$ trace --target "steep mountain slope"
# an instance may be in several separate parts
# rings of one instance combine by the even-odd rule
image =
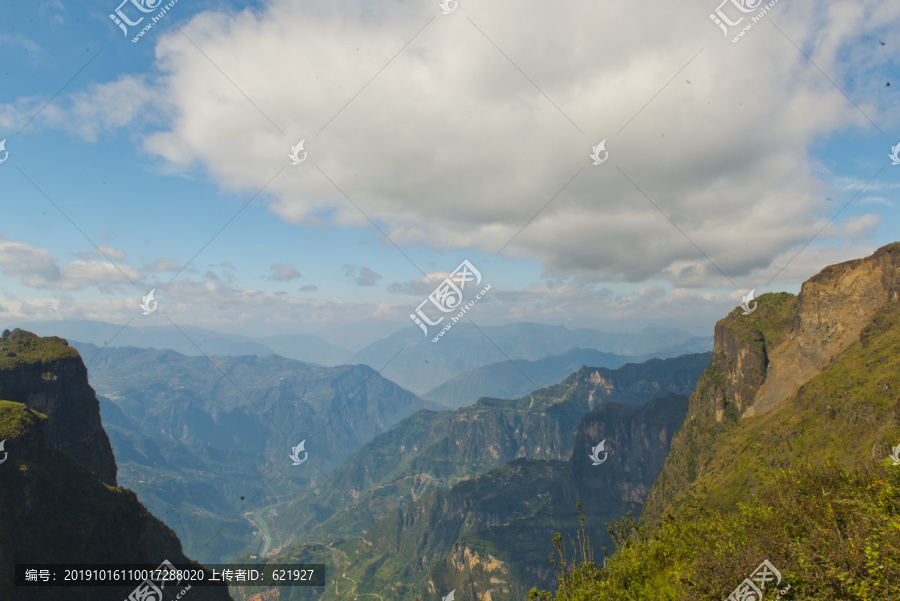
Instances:
[[[101,423],[99,404],[94,391],[88,383],[86,370],[76,350],[67,345],[66,341],[58,337],[40,338],[32,333],[17,329],[13,332],[4,331],[0,340],[0,398],[21,403],[48,416],[48,433],[50,442],[68,453],[107,484],[115,486],[117,468],[110,443]]]
[[[448,490],[435,490],[394,511],[372,525],[363,537],[326,546],[304,545],[282,555],[281,562],[296,556],[314,556],[333,565],[336,578],[322,591],[310,592],[299,598],[342,599],[348,590],[400,601],[438,598],[455,589],[459,598],[503,600],[524,598],[532,585],[553,583],[546,559],[552,548],[552,532],[574,533],[579,501],[593,518],[596,549],[607,542],[603,521],[618,519],[629,511],[637,511],[662,466],[673,435],[686,415],[688,397],[671,394],[638,407],[601,402],[581,421],[572,455],[567,462],[519,458],[472,479],[460,482]],[[593,465],[588,453],[599,440],[606,440],[608,453],[600,465]]]
[[[696,379],[710,360],[710,353],[665,360],[653,360],[637,365],[629,364],[616,370],[584,367],[561,383],[535,392],[517,400],[481,399],[475,404],[452,412],[422,411],[412,416],[366,445],[330,477],[281,507],[271,516],[275,531],[284,534],[279,546],[288,545],[300,540],[313,541],[356,535],[389,512],[434,490],[446,488],[518,458],[564,461],[569,459],[578,425],[584,415],[597,405],[613,402],[638,406],[652,398],[669,392],[686,395],[693,389]]]
[[[704,373],[691,400],[689,416],[675,440],[672,453],[649,498],[645,518],[658,518],[666,507],[676,509],[689,501],[704,506],[727,508],[773,478],[777,470],[831,459],[850,468],[870,463],[874,445],[884,448],[898,421],[900,381],[897,316],[900,293],[900,242],[881,248],[870,257],[830,266],[803,284],[798,297],[786,294],[760,296],[756,312],[746,317],[737,309],[716,325],[713,361]]]
[[[707,340],[695,337],[682,330],[665,328],[649,328],[633,333],[613,333],[584,328],[573,330],[560,326],[549,326],[532,323],[515,323],[502,326],[487,326],[479,328],[467,323],[460,323],[453,327],[452,335],[446,336],[437,344],[424,337],[420,329],[409,327],[387,338],[373,343],[352,356],[348,362],[366,364],[380,371],[383,376],[418,394],[423,394],[456,376],[476,368],[510,359],[534,360],[580,348],[624,355],[648,355],[676,345],[697,345],[690,349],[670,350],[656,356],[671,357],[702,350]]]
[[[239,512],[244,503],[240,497],[253,498],[255,503],[265,505],[277,502],[278,494],[289,495],[291,488],[290,483],[279,481],[269,483],[266,479],[271,470],[262,456],[237,450],[224,451],[208,445],[192,446],[155,437],[151,437],[113,425],[106,425],[120,467],[119,479],[137,494],[146,507],[177,532],[187,553],[203,562],[221,563],[236,555],[257,550],[262,542],[257,536],[253,523]]]
[[[835,599],[894,601],[900,594],[900,471],[887,456],[900,441],[900,243],[893,243],[865,258],[831,266],[804,283],[798,296],[771,293],[759,297],[757,311],[747,316],[733,312],[716,325],[714,357],[690,399],[688,416],[674,440],[664,468],[651,491],[639,526],[621,524],[619,543],[606,571],[581,564],[578,582],[570,580],[558,598],[609,601],[621,599],[721,599],[729,595],[766,559],[779,571],[779,588],[792,587],[786,598],[819,601]]]

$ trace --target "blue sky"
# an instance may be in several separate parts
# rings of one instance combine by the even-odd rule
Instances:
[[[703,335],[749,291],[798,290],[800,283],[828,264],[857,258],[899,238],[900,166],[891,166],[890,149],[900,143],[897,54],[900,8],[881,2],[778,3],[735,44],[708,19],[716,3],[684,9],[667,3],[573,2],[563,7],[534,2],[460,3],[445,16],[436,2],[220,2],[179,1],[135,44],[109,19],[118,2],[6,3],[0,8],[0,135],[10,156],[0,167],[0,322],[94,319],[138,326],[176,323],[244,334],[314,333],[351,349],[413,324],[409,316],[443,278],[466,258],[493,288],[470,315],[479,325],[524,321],[628,331],[649,325],[680,327]],[[138,304],[155,287],[160,310],[143,317]],[[588,154],[604,138],[610,159],[594,166]],[[287,154],[303,138],[308,159],[293,166]],[[141,14],[130,1],[121,10],[135,20]]]

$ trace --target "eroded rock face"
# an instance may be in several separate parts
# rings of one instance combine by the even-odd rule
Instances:
[[[749,416],[762,414],[770,410],[782,400],[792,397],[802,385],[825,369],[832,360],[860,338],[863,331],[872,321],[879,310],[888,302],[897,302],[900,288],[900,249],[892,245],[878,250],[872,256],[827,267],[802,285],[792,328],[783,342],[773,349],[770,359],[771,368],[752,406],[743,414]]]
[[[55,349],[67,344],[64,340],[54,337],[44,339],[29,332],[18,329],[2,337],[3,357],[6,361],[0,364],[0,399],[21,403],[38,412],[45,414],[48,418],[46,427],[50,443],[68,453],[108,485],[116,486],[117,469],[113,452],[107,435],[102,426],[98,399],[88,380],[87,371],[79,355],[73,349],[61,356],[52,349],[46,352],[39,350],[44,340]]]
[[[743,423],[741,419],[779,411],[798,396],[802,386],[826,370],[857,341],[866,344],[866,337],[879,330],[878,320],[900,302],[900,243],[893,243],[878,250],[871,256],[827,267],[804,283],[797,297],[786,293],[766,294],[759,298],[758,311],[747,317],[738,308],[716,324],[712,362],[701,377],[691,398],[687,420],[675,438],[665,467],[651,490],[644,508],[644,516],[650,521],[658,519],[667,507],[673,507],[685,499],[693,485],[701,479],[715,449],[719,433],[730,423]]]

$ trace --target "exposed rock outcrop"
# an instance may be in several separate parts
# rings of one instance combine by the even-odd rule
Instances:
[[[87,371],[78,353],[63,339],[56,337],[43,338],[17,328],[14,332],[5,331],[0,342],[0,399],[21,403],[47,416],[47,434],[51,443],[68,453],[106,484],[116,486],[117,469],[112,449],[107,435],[102,426],[98,398],[88,382]]]
[[[792,468],[809,461],[824,460],[834,448],[834,457],[851,466],[868,459],[871,444],[884,445],[879,433],[900,418],[900,406],[892,408],[897,399],[888,380],[896,377],[900,363],[891,342],[900,303],[900,242],[882,247],[869,257],[829,266],[803,284],[798,296],[785,293],[761,295],[756,311],[746,316],[738,308],[716,324],[712,361],[700,379],[691,398],[687,419],[675,438],[667,463],[652,489],[644,509],[644,520],[656,521],[666,509],[676,510],[690,499],[690,505],[727,504],[723,499],[752,492],[779,468]],[[860,383],[883,369],[892,376],[879,375],[871,388]],[[843,429],[853,424],[855,437],[848,439]],[[877,338],[877,348],[859,349]]]
[[[185,556],[174,532],[144,508],[131,490],[107,487],[68,454],[50,444],[50,421],[46,416],[19,403],[0,401],[0,439],[5,440],[8,457],[0,467],[0,566],[0,599],[12,601],[95,601],[99,599],[125,599],[135,586],[107,587],[14,587],[14,564],[129,564],[134,563],[158,565],[164,560],[183,565],[194,563]],[[191,591],[190,598],[199,601],[226,601],[232,599],[224,588],[199,587]]]

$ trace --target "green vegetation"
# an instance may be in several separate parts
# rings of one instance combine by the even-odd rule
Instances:
[[[747,317],[734,312],[717,324],[715,355],[692,396],[688,419],[675,437],[665,467],[652,488],[639,523],[629,517],[607,527],[616,547],[606,569],[601,569],[590,554],[591,544],[569,540],[576,557],[567,558],[557,537],[557,591],[531,591],[532,600],[581,601],[698,600],[724,599],[766,559],[782,573],[779,588],[792,587],[781,599],[811,601],[896,601],[900,596],[900,468],[891,466],[883,450],[900,439],[900,305],[896,301],[896,275],[883,275],[888,299],[853,343],[795,391],[784,387],[784,397],[754,416],[745,413],[768,376],[772,349],[796,333],[800,318],[823,324],[820,340],[804,340],[806,347],[778,352],[779,367],[790,369],[805,349],[834,335],[828,321],[809,308],[801,316],[797,297],[786,294],[761,296],[758,310]],[[848,271],[845,265],[827,268],[803,289],[816,298],[816,286],[828,288]],[[827,305],[828,318],[842,324],[840,303]],[[879,262],[896,273],[897,260],[880,250]],[[890,245],[886,250],[896,254],[900,245]],[[765,599],[775,599],[776,592],[768,590]],[[848,302],[847,313],[857,310]]]
[[[797,296],[786,292],[766,293],[756,299],[757,309],[745,317],[739,307],[733,310],[731,314],[740,315],[740,319],[730,320],[728,326],[730,330],[741,335],[743,340],[759,345],[764,345],[769,348],[775,348],[782,340],[784,335],[789,329],[797,307]]]
[[[5,370],[15,368],[22,365],[43,363],[55,360],[80,357],[78,352],[63,339],[58,337],[40,337],[20,329],[11,332],[6,329],[0,339],[0,369]]]
[[[792,587],[781,599],[811,601],[894,601],[900,597],[900,468],[878,466],[864,470],[850,471],[833,463],[817,467],[805,467],[795,472],[783,471],[773,483],[729,515],[706,510],[679,517],[668,514],[659,526],[640,526],[629,517],[607,526],[617,546],[605,570],[596,565],[585,537],[568,541],[575,556],[570,559],[559,534],[554,540],[557,551],[556,569],[559,586],[555,593],[532,591],[530,599],[544,601],[612,601],[724,599],[767,558],[783,575],[779,588]]]
[[[6,440],[12,445],[24,440],[45,422],[47,417],[41,413],[27,409],[23,404],[4,400],[0,400],[0,440]]]

